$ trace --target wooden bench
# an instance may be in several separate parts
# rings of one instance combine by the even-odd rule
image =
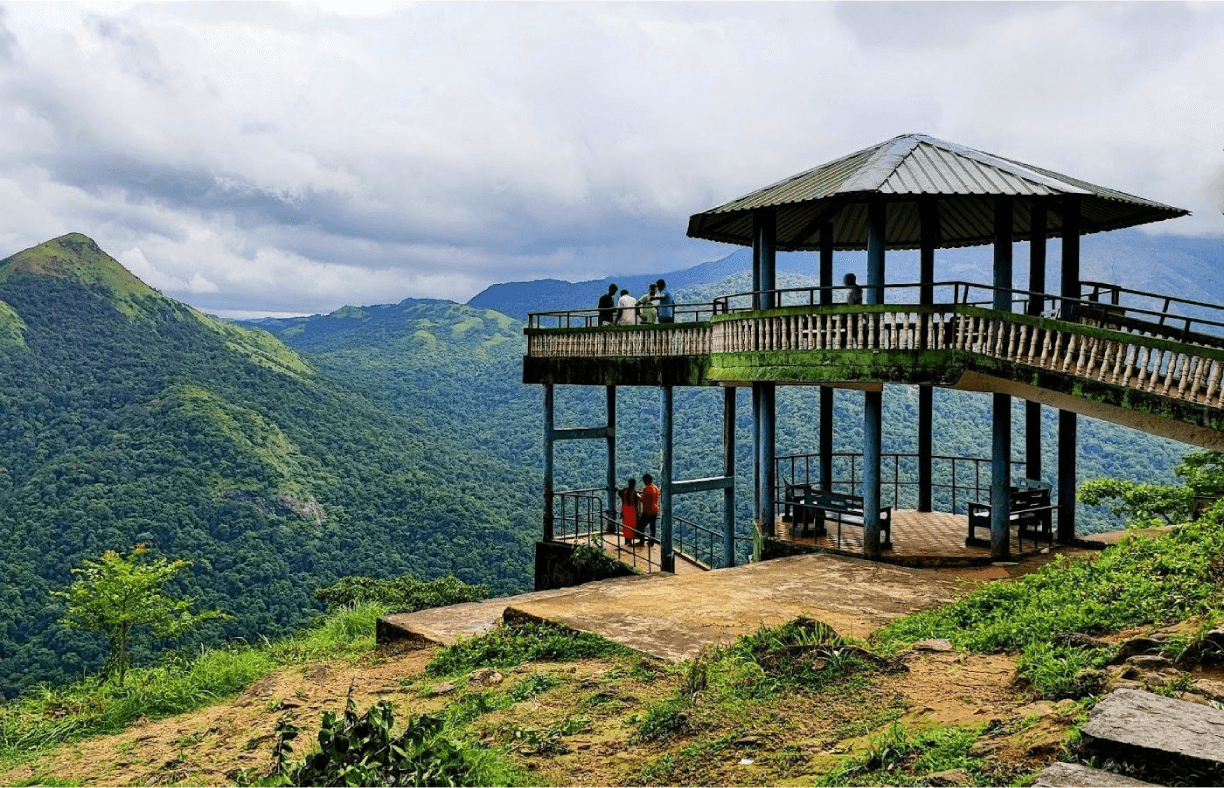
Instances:
[[[1053,541],[1053,514],[1057,507],[1051,504],[1051,487],[1043,482],[1025,479],[1009,489],[1009,524],[1018,525],[1018,539],[1031,538],[1035,543],[1042,538],[1052,547]],[[965,545],[990,547],[991,504],[974,501],[968,505],[968,533]],[[984,528],[988,535],[986,539],[977,538],[976,533],[977,528]]]
[[[863,497],[839,493],[814,490],[809,487],[804,490],[803,503],[793,503],[796,518],[804,524],[810,524],[819,533],[825,533],[825,521],[833,521],[837,523],[837,549],[841,548],[841,530],[843,524],[860,527],[864,525]],[[888,549],[892,548],[891,537],[891,506],[883,506],[880,510],[881,549]]]

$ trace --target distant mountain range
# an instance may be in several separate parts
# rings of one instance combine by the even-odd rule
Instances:
[[[1152,235],[1133,229],[1084,236],[1081,241],[1081,279],[1101,281],[1141,290],[1224,304],[1224,239],[1167,235]],[[684,289],[719,281],[751,268],[751,249],[741,248],[723,258],[683,270],[648,274],[619,275],[576,283],[551,279],[493,285],[470,299],[467,305],[493,309],[524,320],[529,312],[593,308],[610,283],[618,284],[636,296],[646,291],[648,285],[663,276],[672,288]],[[989,284],[992,276],[992,252],[990,246],[937,250],[934,276],[937,281],[966,281]],[[920,276],[917,251],[896,250],[888,252],[886,278],[893,283],[917,282]],[[819,281],[819,256],[813,252],[779,253],[776,258],[778,273],[798,273]],[[840,284],[844,272],[853,272],[864,279],[865,254],[861,252],[837,252],[834,259],[835,283]],[[1014,283],[1017,289],[1028,289],[1028,243],[1017,244],[1014,253]],[[1047,292],[1057,291],[1061,244],[1056,238],[1048,244]]]

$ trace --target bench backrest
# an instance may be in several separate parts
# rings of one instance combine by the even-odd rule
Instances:
[[[1032,489],[1011,492],[1009,496],[1009,507],[1012,512],[1050,505],[1050,489]]]
[[[862,513],[863,508],[863,497],[834,492],[818,491],[811,491],[806,497],[805,503],[816,506],[823,506],[835,509]]]

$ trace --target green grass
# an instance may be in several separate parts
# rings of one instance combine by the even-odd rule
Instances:
[[[885,734],[870,738],[867,752],[818,777],[813,784],[820,786],[858,785],[867,786],[900,786],[925,784],[924,777],[932,773],[956,769],[964,770],[976,785],[1000,784],[991,780],[991,774],[982,772],[983,760],[970,755],[970,749],[980,736],[981,728],[942,728],[911,733],[895,722]]]
[[[140,717],[157,719],[196,709],[240,693],[254,681],[282,667],[314,660],[354,657],[374,649],[375,622],[385,611],[379,606],[367,605],[341,609],[324,617],[316,627],[285,640],[255,646],[236,644],[188,655],[171,655],[155,666],[129,669],[124,687],[96,676],[66,687],[43,687],[0,707],[0,764],[9,764],[61,743],[118,732]]]
[[[1166,624],[1218,613],[1224,594],[1224,531],[1220,514],[1213,513],[1196,523],[1187,524],[1158,539],[1133,537],[1091,559],[1059,557],[1054,563],[1014,581],[991,583],[957,602],[893,622],[874,636],[885,648],[938,636],[967,651],[1019,653],[1019,675],[1049,697],[1079,697],[1093,692],[1097,683],[1091,670],[1109,661],[1110,650],[1081,650],[1051,645],[1057,633],[1098,634],[1147,625]]]
[[[427,667],[427,674],[435,676],[449,676],[483,667],[510,668],[529,661],[568,661],[630,654],[632,650],[590,633],[578,632],[552,624],[541,623],[514,627],[501,627],[483,635],[468,639],[461,639],[440,651]]]

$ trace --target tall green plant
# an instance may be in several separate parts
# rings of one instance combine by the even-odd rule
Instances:
[[[140,563],[148,548],[146,544],[137,544],[126,557],[113,550],[104,551],[100,561],[85,560],[84,566],[71,570],[78,577],[67,591],[52,591],[52,595],[67,600],[67,613],[61,620],[66,627],[103,632],[109,640],[110,650],[104,673],[116,676],[119,686],[123,686],[130,659],[130,637],[137,626],[148,625],[156,638],[177,638],[200,622],[228,617],[219,608],[192,614],[193,597],[174,599],[163,590],[164,584],[193,562],[185,560],[168,561],[162,557],[148,564]]]

